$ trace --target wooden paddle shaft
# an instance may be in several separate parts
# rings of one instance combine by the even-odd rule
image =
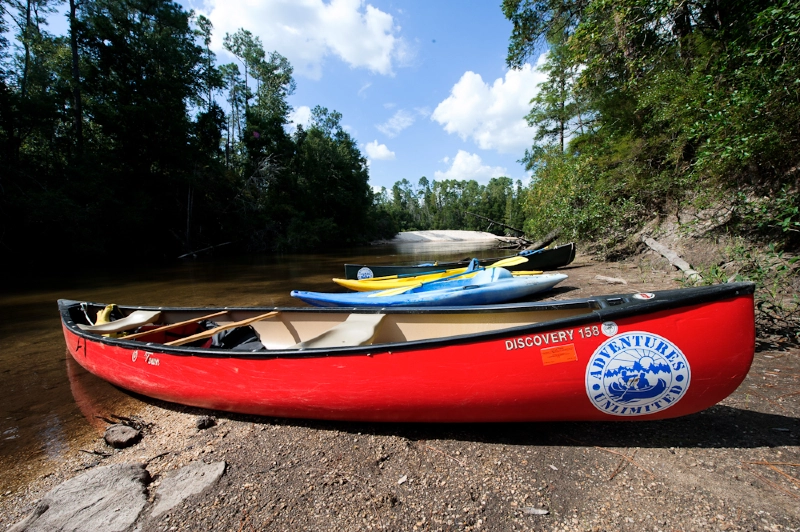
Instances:
[[[201,339],[208,338],[221,331],[241,326],[249,325],[251,323],[272,317],[280,313],[277,311],[273,311],[252,318],[224,325],[183,338],[166,343],[163,345],[172,346],[179,346]]]
[[[176,323],[166,325],[153,329],[129,335],[124,337],[125,340],[129,340],[134,339],[157,332],[161,332],[177,328],[181,326],[209,319],[227,314],[227,310],[218,312],[204,316]]]

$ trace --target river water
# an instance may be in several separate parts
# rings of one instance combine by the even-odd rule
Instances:
[[[508,256],[514,251],[498,250],[492,242],[430,243],[383,245],[322,254],[280,254],[194,260],[164,266],[146,264],[134,269],[122,270],[113,264],[92,266],[91,270],[78,275],[55,274],[10,288],[0,295],[0,371],[3,377],[0,392],[0,478],[0,496],[46,468],[47,464],[97,437],[107,423],[101,419],[118,410],[127,410],[139,400],[84,371],[66,353],[56,302],[60,298],[133,305],[186,306],[306,306],[288,295],[291,290],[342,291],[330,279],[344,276],[343,263],[387,264]]]

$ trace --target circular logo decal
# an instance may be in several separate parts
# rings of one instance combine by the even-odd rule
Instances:
[[[595,351],[588,363],[586,373],[586,390],[589,398],[595,407],[608,414],[620,416],[635,416],[651,414],[669,408],[683,397],[690,384],[690,369],[686,358],[677,346],[665,338],[648,332],[630,331],[606,340]]]
[[[134,362],[137,360],[138,356],[138,350],[133,350],[131,358],[132,358],[132,362]]]
[[[373,278],[373,273],[371,269],[367,267],[363,267],[358,270],[357,275],[357,279],[360,280],[368,279]]]
[[[638,293],[633,295],[634,298],[642,300],[648,300],[656,298],[655,294],[651,293]]]
[[[608,321],[601,324],[601,330],[605,336],[610,337],[616,335],[618,331],[618,327],[616,323],[612,321]]]

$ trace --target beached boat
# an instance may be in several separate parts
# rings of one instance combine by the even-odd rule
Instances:
[[[447,270],[439,272],[417,275],[397,275],[378,278],[362,279],[350,279],[332,278],[333,282],[345,288],[355,291],[362,292],[415,286],[421,283],[425,283],[455,277],[462,273],[464,278],[466,278],[474,276],[483,269],[470,272],[465,268]],[[544,273],[543,271],[522,270],[513,270],[512,274],[519,277],[524,276],[540,275]]]
[[[476,258],[472,259],[467,267],[426,273],[417,275],[405,274],[363,279],[348,279],[332,278],[333,282],[348,289],[361,292],[409,287],[415,287],[430,283],[455,279],[464,280],[470,278],[487,269],[498,268],[507,268],[516,266],[529,261],[526,257],[517,255],[500,260],[486,267],[480,266],[480,260]],[[513,271],[511,275],[520,276],[541,275],[543,271]]]
[[[383,290],[341,293],[315,292],[293,290],[290,295],[314,306],[359,307],[377,307],[414,306],[418,307],[437,306],[463,306],[497,304],[518,300],[547,291],[566,278],[565,274],[543,274],[527,276],[515,276],[505,268],[489,268],[473,274],[459,275],[457,279],[444,278]]]
[[[438,262],[410,265],[379,265],[345,264],[345,279],[367,279],[375,277],[383,277],[395,275],[418,275],[426,273],[468,267],[471,259],[465,259],[460,261]],[[512,266],[507,269],[512,270],[553,270],[570,264],[575,258],[576,248],[574,242],[559,246],[532,251],[524,251],[517,255],[528,257],[528,261],[522,265]],[[509,257],[480,259],[480,266],[486,266]]]
[[[745,378],[753,358],[755,341],[753,283],[735,283],[661,292],[592,297],[584,299],[474,307],[361,309],[325,308],[201,308],[119,307],[121,318],[104,325],[90,325],[106,305],[62,300],[58,301],[66,344],[75,360],[92,373],[120,387],[153,398],[205,408],[269,416],[364,421],[467,422],[583,420],[647,420],[682,416],[703,410],[728,397]],[[124,337],[104,336],[127,333]]]

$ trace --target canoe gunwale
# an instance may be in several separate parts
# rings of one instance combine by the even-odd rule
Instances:
[[[624,318],[725,300],[755,293],[754,283],[730,283],[703,287],[653,292],[657,296],[648,300],[635,299],[632,294],[619,294],[568,300],[467,307],[392,307],[388,308],[318,307],[211,307],[207,308],[183,307],[121,306],[127,310],[198,311],[207,312],[220,311],[267,312],[272,310],[289,313],[296,312],[343,315],[349,313],[376,314],[444,314],[512,312],[522,310],[547,310],[592,309],[583,314],[484,332],[405,342],[331,348],[285,349],[251,352],[181,346],[167,346],[163,344],[97,336],[81,330],[70,316],[70,309],[80,306],[81,301],[60,299],[58,304],[63,326],[76,336],[86,341],[133,350],[155,351],[171,355],[233,359],[297,359],[360,355],[365,356],[388,352],[395,353],[411,350],[430,349],[512,337],[524,334],[534,334],[549,330],[580,326],[591,323],[619,320]],[[89,305],[103,306],[97,302]]]

